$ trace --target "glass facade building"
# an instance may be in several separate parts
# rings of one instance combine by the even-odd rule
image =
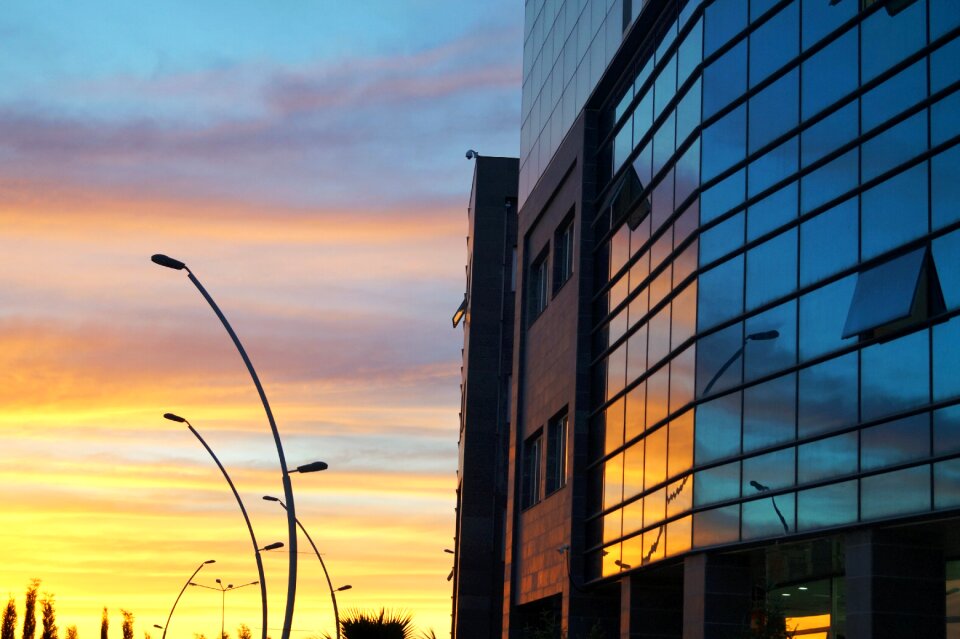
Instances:
[[[799,638],[960,637],[960,172],[960,3],[956,0],[527,0],[518,222],[518,270],[504,566],[503,639],[522,637],[543,618],[555,614],[572,637],[597,627],[602,636],[723,637],[761,630],[779,614]]]

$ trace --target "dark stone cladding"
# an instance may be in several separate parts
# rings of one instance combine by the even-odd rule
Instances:
[[[467,286],[467,314],[464,320],[464,335],[460,437],[460,465],[458,473],[456,530],[455,534],[452,607],[452,637],[484,637],[492,639],[500,636],[503,562],[503,519],[506,506],[506,461],[509,424],[507,384],[511,373],[513,337],[514,294],[511,288],[513,251],[516,244],[516,206],[518,182],[518,159],[481,156],[476,159],[469,211]]]

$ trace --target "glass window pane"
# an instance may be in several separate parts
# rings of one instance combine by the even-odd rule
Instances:
[[[947,141],[960,133],[960,92],[955,92],[931,105],[931,145],[937,145]]]
[[[738,541],[739,537],[739,505],[733,505],[717,509],[695,513],[693,517],[693,547],[703,547]]]
[[[799,143],[797,137],[793,137],[755,160],[749,165],[748,184],[748,194],[751,198],[794,175],[798,170],[798,153]]]
[[[623,498],[623,454],[621,453],[604,462],[604,492],[603,505],[604,509],[611,507],[621,502]]]
[[[857,29],[855,27],[802,63],[802,118],[806,119],[824,109],[855,90],[858,85]],[[807,23],[805,20],[803,28],[804,42],[808,40]],[[804,14],[809,5],[818,3],[804,2]],[[848,2],[840,4],[852,5],[856,3]],[[828,8],[832,11],[840,5]]]
[[[651,90],[640,101],[635,108],[633,118],[633,138],[635,144],[639,144],[650,131],[653,121],[653,94]],[[649,183],[649,175],[644,181],[644,174],[638,171],[644,184]]]
[[[664,366],[646,380],[647,387],[647,421],[648,427],[654,426],[668,415],[669,396],[669,367]]]
[[[702,41],[703,37],[702,28],[703,21],[701,18],[692,28],[679,47],[678,60],[678,78],[680,85],[688,78],[696,67],[702,60]]]
[[[754,86],[799,54],[799,21],[798,16],[800,2],[794,2],[766,22],[750,35],[750,58],[749,62],[750,84]]]
[[[685,151],[683,155],[677,162],[675,166],[675,184],[676,188],[675,201],[677,206],[682,205],[686,200],[699,186],[699,178],[700,148],[699,141],[696,141]]]
[[[799,122],[799,71],[794,69],[751,98],[749,109],[749,152],[753,153],[796,126]]]
[[[934,509],[954,508],[960,506],[960,458],[934,464]]]
[[[941,455],[960,451],[960,404],[934,411],[934,455]]]
[[[706,272],[699,277],[698,296],[698,326],[699,330],[711,327],[724,320],[739,314],[743,309],[743,293],[744,259],[742,254]]]
[[[694,280],[678,295],[674,299],[672,303],[672,315],[671,348],[675,349],[695,334],[696,327],[696,316],[697,284]]]
[[[854,101],[828,116],[805,130],[801,134],[801,163],[804,168],[857,137],[859,129],[858,114],[859,116],[858,102]]]
[[[604,412],[605,435],[604,442],[604,452],[608,453],[618,448],[623,444],[624,430],[624,400],[621,398],[609,406]]]
[[[842,335],[857,279],[857,275],[851,275],[807,294],[800,298],[800,340],[799,349],[801,360],[809,360],[855,342],[855,338],[842,339]]]
[[[861,391],[861,405],[862,417],[865,421],[929,403],[930,393],[929,366],[929,331],[923,330],[892,341],[873,345],[862,351]]]
[[[922,111],[862,144],[862,181],[870,180],[921,154],[927,147],[927,113]]]
[[[848,192],[857,186],[859,179],[859,149],[854,149],[808,174],[801,179],[801,213],[804,214]]]
[[[744,390],[743,425],[743,451],[747,452],[768,446],[793,440],[796,433],[796,374],[790,374]]]
[[[857,447],[858,436],[856,432],[851,432],[803,445],[798,448],[798,482],[802,484],[851,474],[858,472]]]
[[[748,210],[747,225],[747,239],[751,241],[766,233],[787,223],[795,218],[797,214],[798,196],[798,184],[794,182],[768,196],[762,200],[750,206]]]
[[[679,102],[676,109],[677,125],[677,139],[678,143],[683,143],[693,131],[701,122],[701,99],[702,95],[701,86],[701,81],[699,78]],[[699,155],[698,160],[697,172],[699,175]]]
[[[742,524],[744,540],[778,536],[795,532],[794,514],[795,510],[795,497],[792,493],[748,502],[742,505]]]
[[[828,277],[854,265],[858,262],[859,239],[859,199],[854,197],[834,207],[803,223],[800,229],[800,285],[804,286]]]
[[[668,477],[674,477],[691,468],[693,461],[693,436],[694,428],[693,411],[688,411],[684,415],[674,418],[669,425],[668,442],[669,446],[668,469]]]
[[[644,471],[644,443],[642,440],[625,450],[624,455],[624,477],[623,482],[624,486],[623,493],[625,500],[630,498],[638,494],[643,491]]]
[[[793,228],[749,250],[746,259],[746,309],[751,309],[776,299],[795,290],[797,281],[797,243],[798,233],[796,228]]]
[[[862,23],[862,82],[866,83],[924,46],[926,42],[926,2],[913,2],[893,17],[886,11],[876,11]]]
[[[621,343],[607,358],[606,365],[607,369],[606,390],[606,398],[610,399],[624,388],[625,383],[626,363],[626,343]]]
[[[668,429],[664,427],[649,434],[645,439],[646,446],[645,463],[645,489],[648,490],[664,482],[666,478],[667,464]]]
[[[858,9],[858,2],[844,1],[833,4],[825,2],[807,0],[801,3],[803,9],[802,16],[803,46],[805,50],[855,16]]]
[[[660,310],[648,323],[649,336],[648,343],[648,353],[649,363],[651,367],[655,366],[659,361],[668,355],[670,346],[670,326],[671,320],[670,313],[671,309],[668,304]]]
[[[922,100],[927,95],[927,77],[926,60],[921,60],[881,84],[864,95],[861,100],[863,132],[868,131],[907,109]]]
[[[697,397],[719,392],[741,383],[743,352],[745,348],[741,323],[734,325],[702,338],[697,343],[699,354],[697,365]]]
[[[745,234],[745,213],[742,211],[704,232],[701,236],[700,243],[700,263],[708,264],[727,255],[743,246]]]
[[[930,453],[930,413],[924,413],[861,430],[861,470],[866,471],[890,466],[927,457]]]
[[[627,383],[631,382],[647,370],[647,325],[642,326],[628,338],[627,351]],[[630,305],[632,310],[633,304]]]
[[[709,56],[747,26],[747,15],[748,3],[741,0],[718,0],[707,7],[705,11],[705,32],[704,55]]]
[[[668,485],[667,490],[667,516],[670,517],[683,512],[689,511],[693,505],[693,474],[687,474],[683,478]]]
[[[857,503],[857,482],[853,480],[845,483],[829,485],[818,488],[802,491],[797,494],[798,530],[810,530],[840,525],[857,521],[858,512]]]
[[[948,322],[933,327],[933,400],[937,401],[957,397],[960,393],[960,318],[955,317]]]
[[[932,200],[931,205],[931,217],[933,230],[937,230],[960,219],[960,144],[933,157],[931,161]]]
[[[665,504],[666,488],[664,487],[644,497],[644,525],[647,526],[658,523],[665,518]]]
[[[863,271],[857,277],[857,284],[842,335],[848,337],[866,333],[910,316],[922,278],[926,249],[921,248]]]
[[[960,26],[960,5],[954,0],[930,0],[930,35],[931,39],[936,39],[955,27]]]
[[[857,423],[857,353],[851,353],[802,370],[799,374],[799,397],[798,428],[799,436],[803,437],[832,430]]]
[[[934,93],[940,91],[960,79],[960,65],[955,64],[960,55],[960,39],[954,39],[930,54],[930,92]]]
[[[797,334],[796,328],[797,306],[796,300],[791,300],[747,320],[745,329],[747,342],[744,347],[744,379],[748,381],[791,367],[796,364],[797,352],[796,348]]]
[[[701,221],[704,223],[717,218],[739,205],[743,203],[745,195],[745,182],[746,174],[745,170],[740,170],[711,187],[701,194]]]
[[[863,520],[873,519],[902,514],[922,512],[930,509],[930,482],[931,478],[930,467],[927,465],[863,478],[861,482],[861,516]]]
[[[694,506],[701,506],[728,500],[739,498],[741,479],[740,462],[734,462],[706,470],[699,471],[694,474]]]
[[[695,461],[698,465],[740,453],[741,392],[735,392],[698,406],[695,413]]]
[[[703,118],[709,118],[731,102],[745,93],[746,89],[746,78],[747,43],[745,39],[728,51],[704,70],[703,77]]]
[[[688,516],[671,522],[667,525],[667,541],[666,554],[669,556],[680,554],[686,552],[690,549],[692,540],[692,516]]]
[[[694,400],[694,391],[696,351],[695,346],[691,346],[675,357],[670,364],[670,412],[676,411]]]
[[[933,254],[939,278],[947,309],[951,310],[960,307],[960,231],[955,231],[933,241]]]
[[[675,116],[672,112],[671,114],[656,131],[653,140],[653,175],[656,177],[669,161],[673,154],[675,149]]]
[[[702,136],[703,153],[702,168],[702,180],[706,181],[711,179],[743,159],[745,155],[746,143],[746,104],[738,107],[704,130]]]
[[[794,485],[795,447],[782,450],[744,460],[743,467],[742,493],[744,497],[753,496],[769,490],[776,490]]]
[[[641,383],[629,391],[626,396],[625,437],[626,441],[630,441],[640,434],[645,430],[645,415],[646,385]]]
[[[659,117],[663,110],[676,93],[676,55],[674,54],[658,75],[654,84],[654,97],[655,101],[654,114],[654,118]]]

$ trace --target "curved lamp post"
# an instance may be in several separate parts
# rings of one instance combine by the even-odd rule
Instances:
[[[225,592],[249,586],[255,585],[261,582],[255,581],[237,586],[229,584],[224,588],[221,579],[217,578],[215,581],[219,588],[215,588],[201,584],[189,582],[189,585],[204,588],[221,592],[221,628],[220,639],[224,639],[225,603]],[[279,547],[283,545],[272,544],[262,550],[273,549],[270,547]]]
[[[292,486],[279,432],[273,414],[258,376],[247,354],[235,332],[216,303],[185,263],[162,254],[155,254],[150,258],[155,264],[175,270],[186,270],[189,279],[195,286],[220,320],[233,342],[245,364],[261,399],[272,433],[279,458],[285,499],[288,506],[287,511],[289,558],[288,581],[285,611],[281,639],[290,639],[290,635],[296,594],[297,550],[296,518]],[[264,603],[263,639],[267,637],[266,608]]]
[[[176,598],[166,620],[164,627],[156,624],[153,626],[163,630],[162,639],[166,638],[167,629],[169,626],[172,616],[177,605],[184,592],[193,579],[205,565],[215,563],[215,560],[208,560],[201,563],[191,575],[185,583]]]
[[[180,423],[185,423],[192,434],[197,438],[213,459],[229,486],[236,500],[248,529],[254,551],[259,580],[261,599],[263,638],[266,639],[267,617],[268,618],[266,585],[263,566],[260,550],[251,522],[241,498],[225,468],[211,448],[187,419],[171,413],[165,413],[163,418]],[[272,549],[279,546],[272,544],[266,549]]]
[[[330,592],[335,619],[336,635],[336,639],[340,639],[341,634],[338,609],[335,593],[351,589],[352,585],[345,585],[335,589],[332,584],[332,582],[324,561],[317,547],[309,534],[298,519],[295,520],[297,524],[310,543],[322,567]],[[287,511],[287,506],[283,501],[276,497],[270,496],[264,496],[263,500],[276,502]]]
[[[763,341],[775,339],[779,337],[779,333],[776,329],[749,334],[745,337],[741,346],[718,370],[705,387],[700,396],[703,397],[707,396],[709,392],[717,381],[738,358],[742,356],[748,342],[753,341]]]

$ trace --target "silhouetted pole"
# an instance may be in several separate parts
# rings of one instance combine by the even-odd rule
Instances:
[[[190,269],[182,262],[161,254],[154,254],[151,259],[156,264],[176,270],[186,270],[189,278],[216,314],[234,343],[246,366],[262,402],[272,432],[280,463],[284,495],[287,505],[289,562],[286,604],[281,639],[290,639],[296,592],[297,559],[298,555],[294,498],[281,440],[270,405],[258,376],[247,354],[235,332],[218,306]],[[264,618],[262,634],[263,639],[267,638],[267,624]]]
[[[224,639],[225,621],[225,593],[228,591],[235,590],[240,588],[257,584],[259,582],[255,581],[234,587],[233,584],[228,584],[226,588],[224,588],[220,578],[215,580],[219,588],[214,588],[196,583],[190,582],[189,585],[215,590],[219,590],[221,593],[221,628],[220,639]],[[275,543],[265,548],[263,550],[272,549],[271,547],[277,547]]]
[[[201,563],[184,584],[181,590],[177,596],[169,613],[165,624],[162,628],[163,630],[162,639],[166,639],[167,629],[169,626],[172,616],[177,605],[185,590],[193,579],[205,565],[215,563],[215,560],[208,560]],[[159,628],[161,627],[155,624],[155,627]]]
[[[251,522],[241,498],[228,473],[212,449],[187,419],[171,413],[165,413],[164,418],[173,421],[186,424],[191,433],[197,438],[213,459],[229,486],[236,500],[248,529],[255,556],[260,585],[263,632],[263,637],[266,638],[267,619],[268,615],[267,606],[267,596],[265,579],[262,560],[259,548]]]
[[[308,533],[300,521],[296,519],[297,524],[310,543],[322,567],[330,592],[335,619],[336,629],[336,639],[340,639],[341,634],[337,602],[335,593],[353,588],[347,585],[334,589],[332,582],[324,561],[317,547]],[[277,502],[282,507],[287,510],[286,504],[278,498],[270,496],[263,496],[264,500]]]

